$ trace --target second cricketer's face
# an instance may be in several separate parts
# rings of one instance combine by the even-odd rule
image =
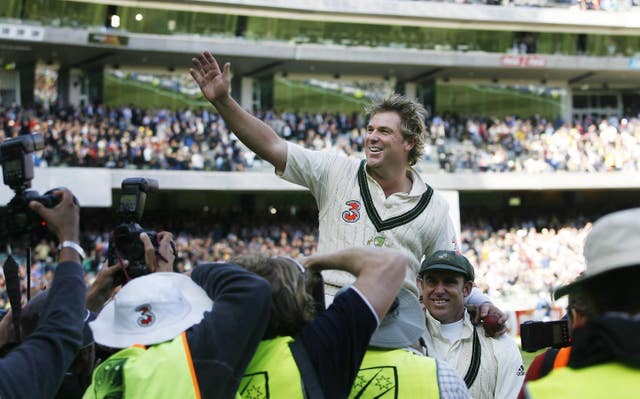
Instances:
[[[367,129],[367,133],[365,137],[365,152],[368,168],[375,170],[379,168],[392,167],[405,167],[408,162],[408,155],[414,144],[408,141],[403,137],[401,129],[401,120],[398,112],[388,111],[384,111],[375,114],[371,116]]]
[[[446,270],[433,270],[425,273],[419,281],[419,287],[421,291],[423,304],[432,316],[443,324],[450,324],[462,319],[464,312],[464,300],[470,293],[474,283],[470,281],[465,282],[462,274]]]

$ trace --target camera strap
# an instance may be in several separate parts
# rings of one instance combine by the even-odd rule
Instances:
[[[543,361],[540,370],[540,378],[545,376],[553,370],[556,357],[559,351],[557,348],[549,348],[544,355]]]
[[[464,377],[464,381],[467,387],[470,388],[474,382],[478,374],[480,365],[481,350],[481,346],[480,344],[476,326],[474,326],[473,332],[472,355],[470,365]]]
[[[300,373],[304,388],[304,395],[305,399],[324,399],[324,393],[318,380],[317,375],[306,350],[301,340],[297,339],[289,344],[290,349]]]
[[[19,343],[21,340],[20,331],[21,313],[22,309],[21,302],[21,295],[19,271],[19,266],[13,257],[14,256],[9,255],[6,260],[3,266],[3,271],[5,278],[7,292],[12,312],[12,320],[16,339]],[[29,288],[27,285],[27,291]]]

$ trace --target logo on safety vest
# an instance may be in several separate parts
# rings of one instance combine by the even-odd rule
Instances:
[[[266,399],[270,397],[269,393],[268,376],[267,372],[256,372],[258,373],[246,374],[244,375],[240,383],[237,393],[240,397],[247,399]]]
[[[382,399],[389,398],[397,398],[398,383],[397,372],[396,368],[392,366],[384,366],[382,367],[377,367],[361,369],[359,371],[349,396],[350,399],[364,397],[373,397]]]
[[[346,202],[347,207],[348,205],[348,210],[342,212],[342,220],[348,223],[353,223],[357,222],[360,218],[360,213],[361,205],[359,201],[351,200]]]

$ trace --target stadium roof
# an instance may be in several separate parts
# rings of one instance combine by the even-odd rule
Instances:
[[[14,61],[17,68],[37,61],[53,63],[68,67],[86,69],[97,66],[157,67],[181,70],[191,66],[190,59],[195,53],[206,50],[211,51],[222,62],[231,62],[233,72],[241,76],[258,76],[276,73],[306,73],[334,75],[373,75],[396,78],[398,82],[422,81],[435,78],[448,79],[468,79],[494,81],[527,81],[564,82],[577,87],[588,85],[605,85],[611,88],[640,88],[640,63],[633,58],[619,56],[609,57],[547,55],[513,55],[498,53],[359,47],[351,47],[338,45],[304,44],[275,41],[257,41],[240,38],[207,38],[194,35],[170,35],[131,34],[95,29],[80,29],[2,24],[11,27],[20,26],[24,37],[0,35],[0,66]]]

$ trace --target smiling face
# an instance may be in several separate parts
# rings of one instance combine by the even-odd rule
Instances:
[[[371,116],[367,129],[367,134],[365,137],[365,152],[367,160],[367,166],[374,170],[386,167],[406,167],[408,164],[408,155],[414,145],[413,142],[405,139],[402,134],[401,119],[398,113],[393,111],[382,111]]]
[[[443,324],[449,324],[462,319],[464,312],[464,300],[470,293],[473,286],[473,281],[464,281],[463,274],[445,270],[432,270],[427,272],[417,281],[423,298],[423,303],[432,316]]]

